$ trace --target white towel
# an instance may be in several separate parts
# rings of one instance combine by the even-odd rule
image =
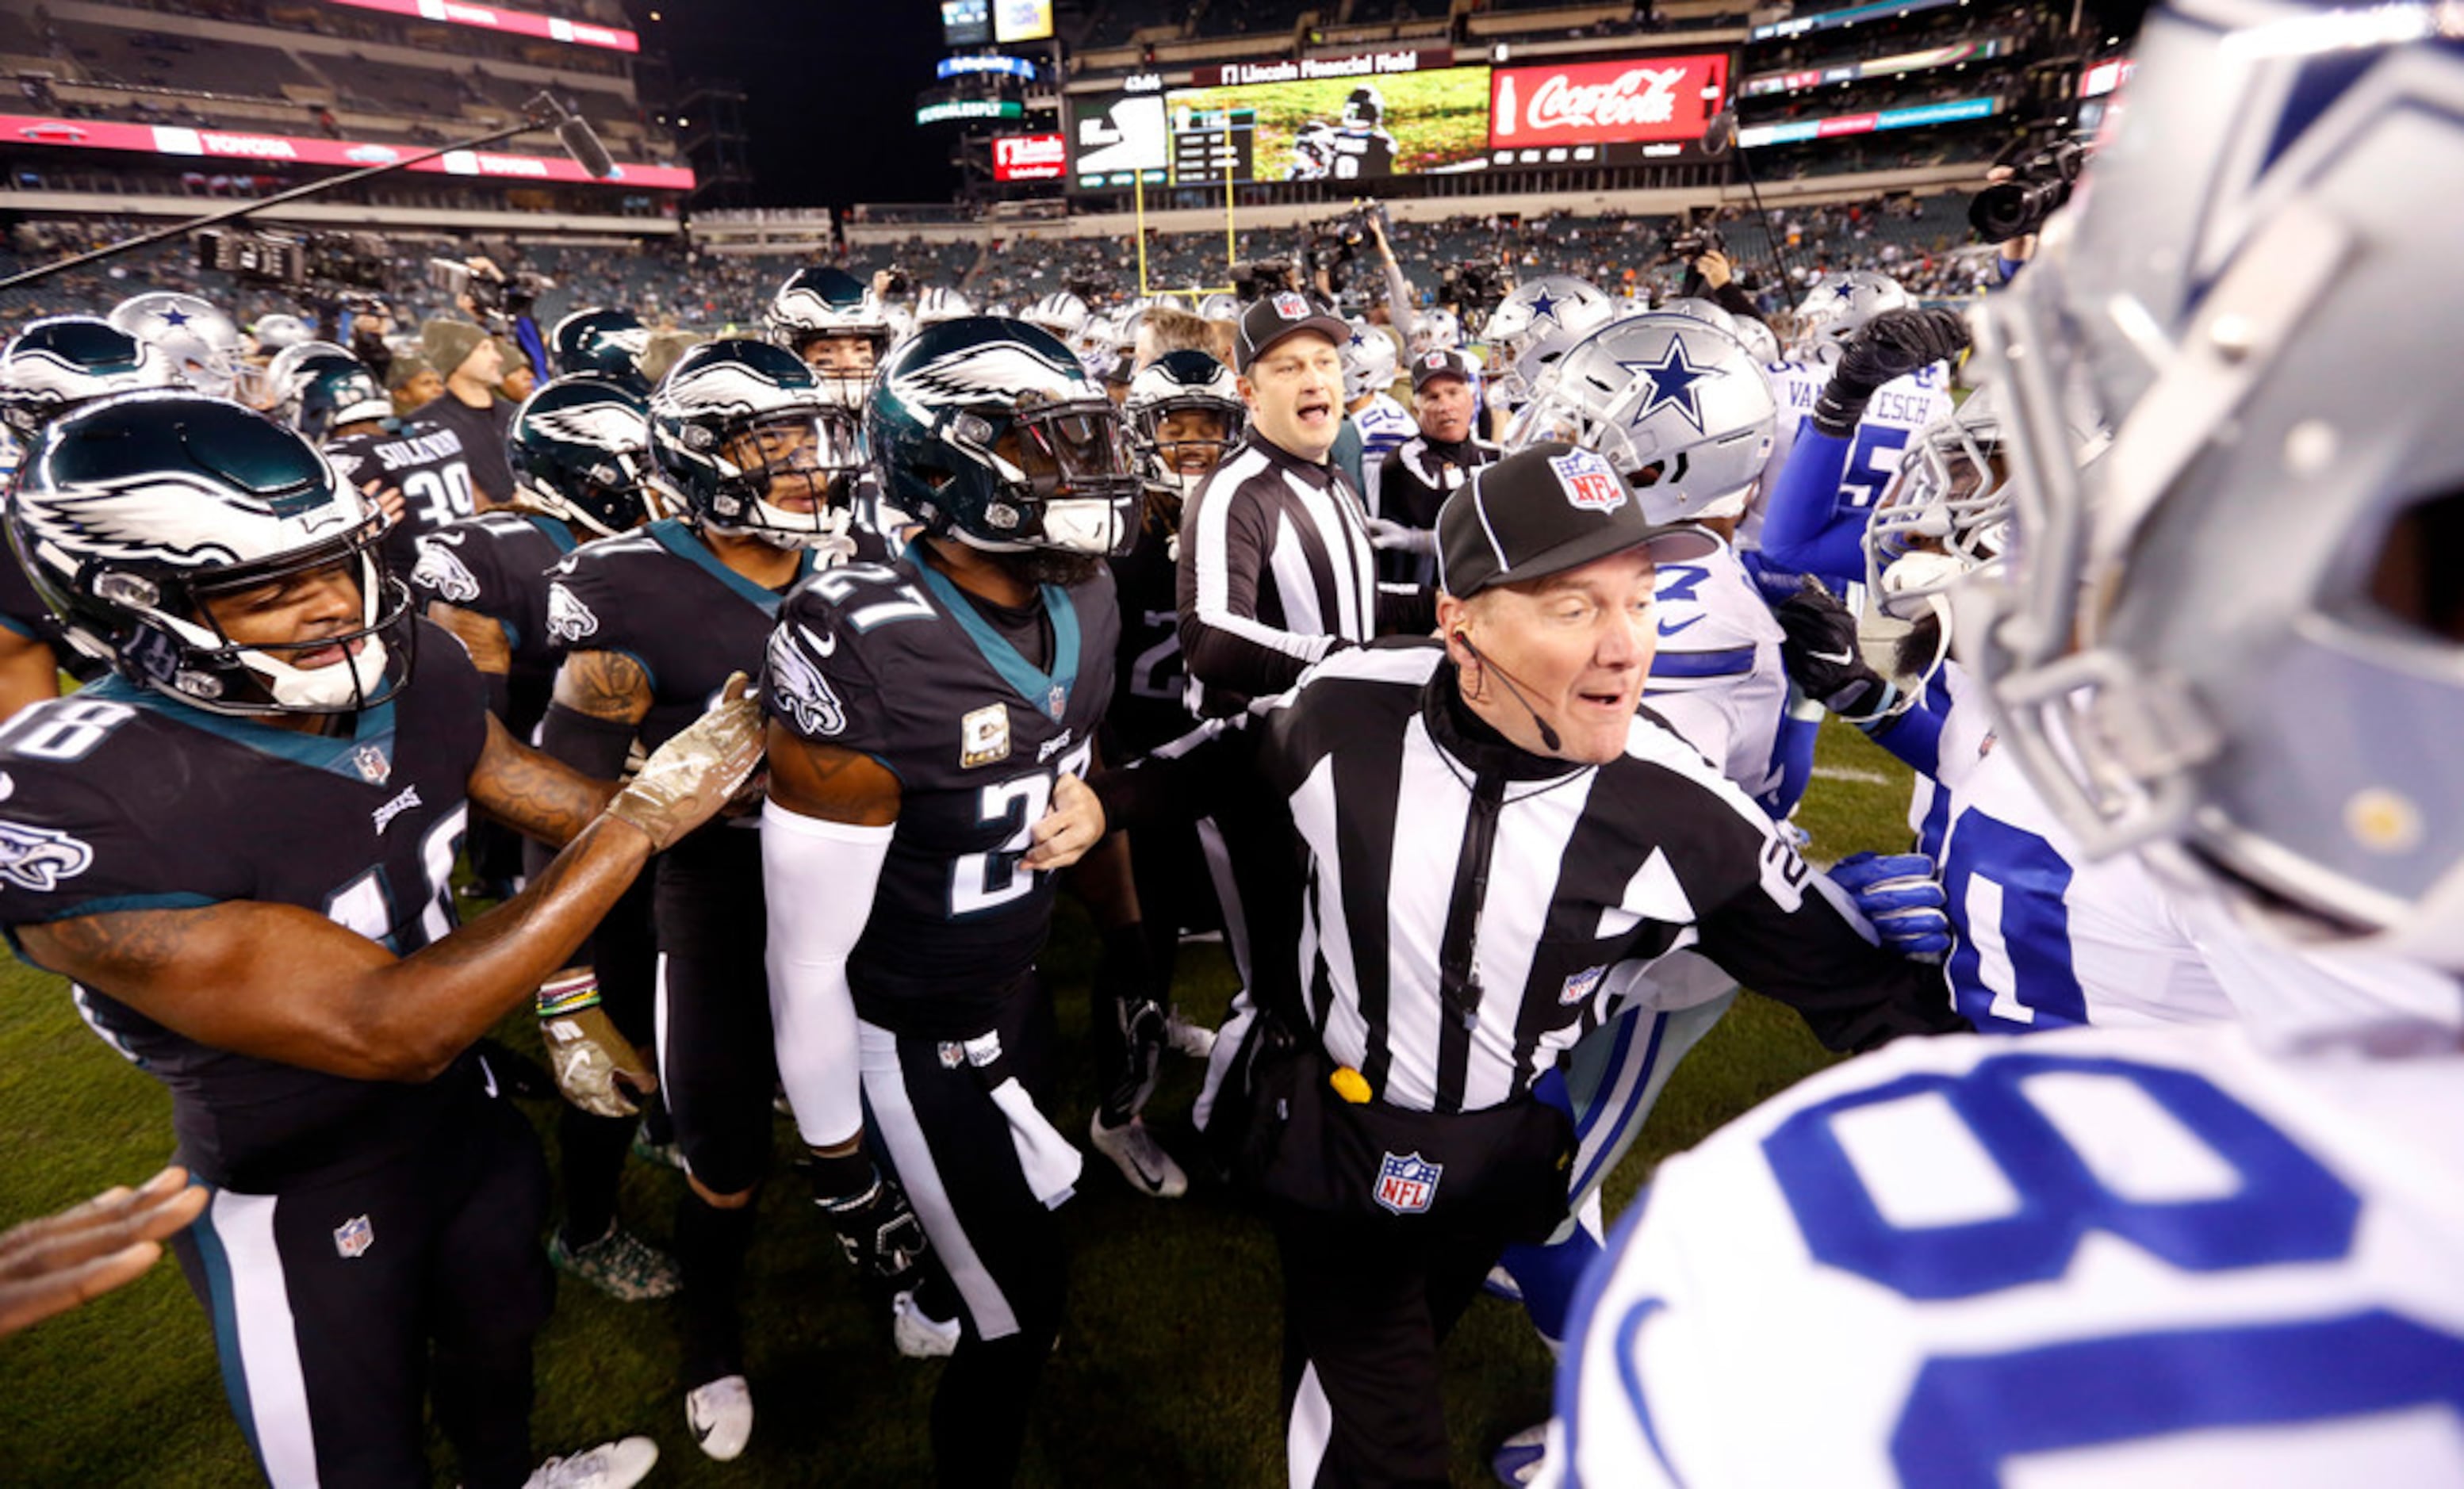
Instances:
[[[1049,1123],[1016,1078],[1007,1078],[992,1088],[990,1095],[1008,1120],[1012,1141],[1030,1190],[1047,1209],[1057,1208],[1071,1196],[1084,1160],[1079,1150]]]

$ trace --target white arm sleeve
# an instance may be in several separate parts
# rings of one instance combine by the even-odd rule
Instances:
[[[766,964],[778,1068],[802,1138],[814,1149],[843,1145],[862,1129],[857,1027],[846,964],[870,915],[874,893],[894,830],[891,826],[862,826],[810,818],[765,801],[761,836],[767,919]]]

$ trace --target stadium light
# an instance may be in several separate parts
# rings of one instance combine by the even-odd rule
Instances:
[[[337,187],[404,169],[453,153],[495,143],[536,129],[550,128],[579,165],[595,178],[605,179],[615,172],[611,158],[587,122],[544,90],[524,105],[521,119],[515,124],[473,138],[440,145],[428,151],[344,173],[146,233],[15,274],[0,282],[0,292],[25,287],[67,271],[106,260],[142,248],[238,220],[270,208],[321,194]]]

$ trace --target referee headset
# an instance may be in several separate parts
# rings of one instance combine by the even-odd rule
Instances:
[[[1450,639],[1460,642],[1474,663],[1485,672],[1493,672],[1514,699],[1531,718],[1545,748],[1553,754],[1562,748],[1560,737],[1547,720],[1541,716],[1516,685],[1510,674],[1485,657],[1472,641],[1467,627],[1459,624],[1449,633]]]

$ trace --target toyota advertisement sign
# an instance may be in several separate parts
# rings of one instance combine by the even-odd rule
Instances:
[[[1491,77],[1489,164],[1495,167],[1553,164],[1616,164],[1683,159],[1699,155],[1700,135],[1727,99],[1730,58],[1724,54],[1649,57],[1495,69]]]

